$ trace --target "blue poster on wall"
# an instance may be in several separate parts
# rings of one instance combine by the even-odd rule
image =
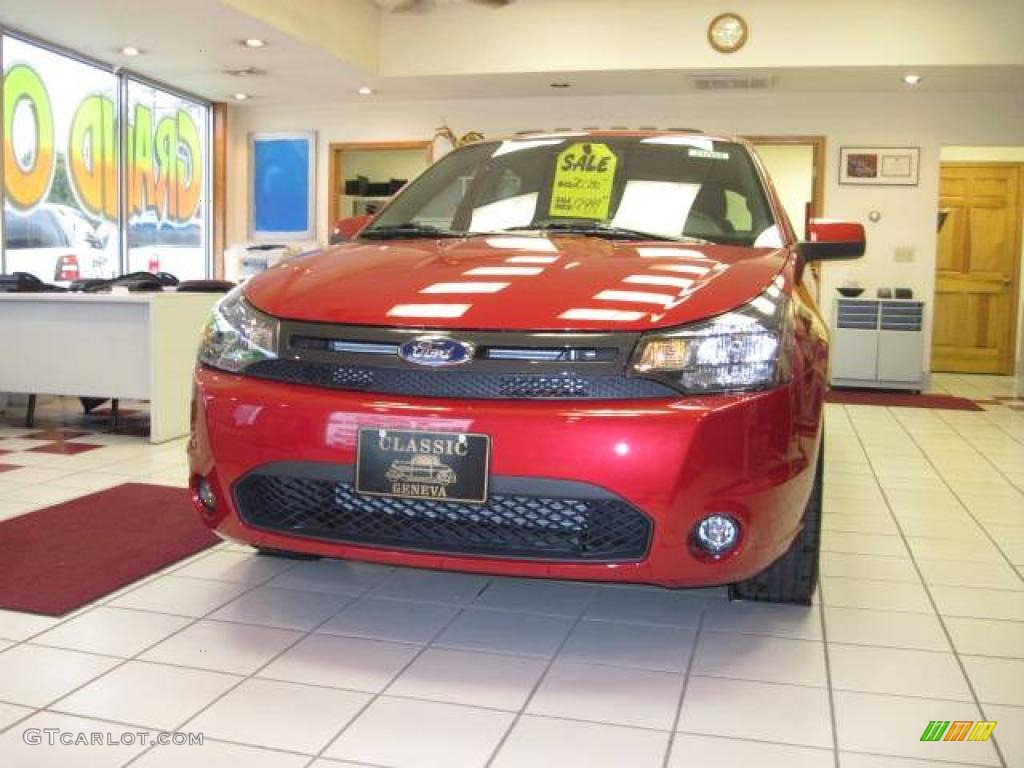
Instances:
[[[314,238],[313,209],[314,182],[313,133],[278,134],[253,134],[251,141],[251,178],[252,182],[251,201],[251,236],[255,239],[310,239]]]

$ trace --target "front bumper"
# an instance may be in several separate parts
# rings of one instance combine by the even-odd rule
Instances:
[[[763,393],[626,401],[552,401],[444,400],[334,391],[267,381],[201,368],[196,370],[193,427],[189,453],[193,490],[201,477],[210,481],[218,501],[215,513],[200,510],[206,523],[222,536],[261,547],[392,564],[509,575],[686,586],[725,584],[755,575],[784,553],[797,532],[813,479],[820,426],[820,404],[806,403],[807,393],[795,382]],[[237,491],[243,480],[284,462],[335,478],[350,476],[355,457],[357,430],[365,427],[487,434],[492,440],[491,475],[498,488],[533,482],[549,489],[567,486],[590,487],[643,513],[652,522],[647,551],[630,559],[588,560],[536,559],[508,554],[452,554],[452,547],[428,551],[312,538],[268,530],[247,523],[237,505]],[[701,518],[713,512],[730,514],[741,523],[743,533],[737,550],[714,560],[691,545],[692,529]]]

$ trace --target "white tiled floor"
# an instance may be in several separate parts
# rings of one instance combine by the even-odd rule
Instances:
[[[983,413],[829,405],[821,590],[812,608],[727,602],[723,589],[680,591],[399,570],[358,563],[280,561],[256,556],[243,547],[223,544],[61,619],[0,611],[0,766],[251,766],[259,768],[583,766],[587,768],[725,766],[808,768],[923,768],[950,764],[1024,766],[1024,409],[992,403]],[[2,464],[22,467],[0,473],[0,519],[127,481],[184,484],[183,441],[153,447],[138,438],[93,433],[71,441],[103,446],[74,456],[25,451],[46,442],[15,426],[0,426]],[[48,727],[87,732],[181,731],[205,733],[204,746],[143,748],[137,744],[81,748],[25,745],[25,729]],[[986,743],[921,743],[920,734],[933,719],[997,720],[994,739]],[[933,389],[983,401],[1020,392],[1010,378],[936,375]]]

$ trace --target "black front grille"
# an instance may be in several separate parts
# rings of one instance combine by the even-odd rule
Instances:
[[[281,359],[258,362],[245,370],[248,375],[288,383],[347,390],[411,396],[470,399],[622,399],[679,397],[679,393],[670,387],[651,380],[615,375],[550,374],[465,372],[450,370],[415,370],[366,366],[340,365],[307,361]]]
[[[571,375],[538,375],[534,376],[514,375],[501,377],[500,389],[503,396],[513,398],[572,398],[587,397],[591,382],[584,378]]]
[[[235,496],[242,519],[252,526],[276,532],[336,542],[439,553],[569,561],[636,561],[646,554],[652,531],[651,519],[624,501],[609,495],[580,494],[582,498],[529,495],[517,492],[492,494],[484,504],[468,504],[356,494],[352,482],[293,474],[263,474],[258,472],[246,476],[235,486]]]
[[[270,360],[258,362],[245,370],[248,375],[288,383],[347,390],[366,391],[374,384],[374,378],[372,370],[364,367],[318,364],[292,360]]]

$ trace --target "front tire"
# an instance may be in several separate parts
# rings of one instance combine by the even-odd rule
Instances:
[[[824,440],[821,441],[812,490],[803,514],[801,530],[783,556],[762,572],[749,579],[729,585],[729,600],[743,600],[806,605],[810,605],[818,582],[824,457]]]

